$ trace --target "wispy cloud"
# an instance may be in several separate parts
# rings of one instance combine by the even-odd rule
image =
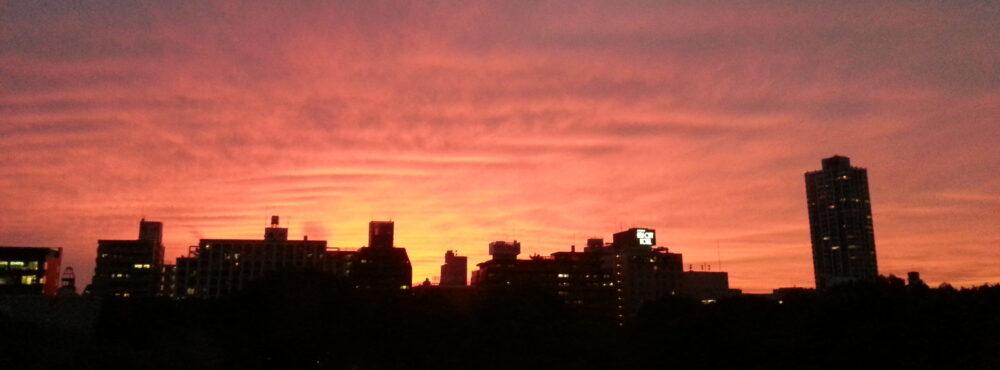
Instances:
[[[870,171],[880,265],[885,272],[923,271],[930,281],[980,282],[1000,280],[999,267],[968,262],[996,256],[999,218],[992,194],[1000,193],[995,145],[1000,140],[999,13],[995,2],[698,2],[470,2],[434,3],[293,1],[252,5],[234,2],[3,2],[0,15],[0,243],[64,246],[76,271],[91,271],[96,238],[132,238],[138,217],[164,220],[170,257],[182,253],[199,238],[257,237],[267,212],[286,215],[293,234],[329,239],[332,246],[356,247],[365,243],[365,222],[390,217],[397,221],[399,244],[408,248],[416,263],[414,280],[437,275],[438,261],[445,249],[459,249],[474,262],[488,258],[485,247],[492,239],[517,237],[531,253],[548,253],[637,224],[659,229],[661,240],[693,262],[718,260],[717,242],[734,286],[754,291],[812,283],[802,172],[818,168],[820,158],[842,153]]]

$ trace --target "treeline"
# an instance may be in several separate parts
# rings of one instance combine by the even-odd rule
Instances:
[[[1000,367],[1000,285],[966,289],[906,287],[898,279],[883,278],[872,284],[846,285],[822,294],[788,295],[779,301],[757,296],[739,296],[708,304],[676,295],[648,304],[622,328],[612,321],[575,311],[543,290],[523,287],[498,294],[469,296],[459,299],[439,291],[425,291],[415,295],[362,294],[348,281],[313,273],[287,273],[262,280],[235,297],[213,301],[153,299],[104,300],[94,333],[82,340],[51,339],[66,333],[13,321],[0,315],[0,345],[10,368],[258,369],[564,369],[599,368],[636,369],[772,369],[776,368],[993,369]]]

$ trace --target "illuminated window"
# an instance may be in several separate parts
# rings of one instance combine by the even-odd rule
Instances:
[[[558,276],[558,278],[569,278],[569,274],[565,273],[560,273],[556,276]]]
[[[9,264],[9,268],[12,270],[22,270],[24,267],[24,262],[22,261],[10,261]]]
[[[26,275],[28,276],[22,276],[21,280],[21,284],[28,285],[34,284],[37,282],[37,278],[35,276],[31,275]]]
[[[404,285],[400,286],[401,291],[402,290],[405,290],[409,288],[408,286]]]
[[[7,269],[9,265],[8,261],[0,261],[0,270],[5,270]]]

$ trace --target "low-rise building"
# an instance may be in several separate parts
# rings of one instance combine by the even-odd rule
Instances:
[[[172,279],[161,283],[167,290],[172,285],[175,297],[219,298],[240,291],[250,282],[275,271],[306,270],[322,271],[345,277],[350,273],[350,258],[353,253],[327,249],[327,242],[323,240],[288,240],[288,229],[279,227],[279,216],[272,216],[270,227],[265,228],[264,238],[259,240],[245,239],[200,239],[198,246],[190,246],[188,256],[177,258],[175,266],[171,269],[174,275]]]
[[[0,295],[44,295],[53,296],[57,294],[60,286],[60,266],[63,248],[0,246]]]
[[[162,243],[163,223],[148,221],[142,219],[140,223],[139,237],[135,240],[98,240],[97,256],[91,289],[91,293],[100,296],[129,297],[150,297],[158,295],[160,291],[160,275],[163,263],[164,247]]]

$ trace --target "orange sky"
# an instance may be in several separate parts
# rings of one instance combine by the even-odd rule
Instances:
[[[1000,281],[1000,56],[1000,7],[992,1],[908,2],[629,2],[284,2],[270,5],[217,2],[38,2],[0,2],[0,245],[60,246],[84,282],[90,281],[97,239],[135,238],[140,217],[164,222],[169,261],[203,238],[261,238],[266,215],[279,214],[294,238],[327,239],[332,247],[357,248],[365,243],[368,220],[396,220],[396,245],[406,247],[414,264],[414,281],[437,276],[446,250],[456,249],[474,264],[487,259],[488,242],[518,238],[526,254],[547,254],[634,226],[656,228],[658,243],[684,255],[685,264],[716,264],[719,253],[733,287],[756,293],[784,286],[813,286],[803,173],[820,167],[819,159],[841,153],[869,170],[879,269],[884,274],[919,270],[929,283],[977,284]]]

